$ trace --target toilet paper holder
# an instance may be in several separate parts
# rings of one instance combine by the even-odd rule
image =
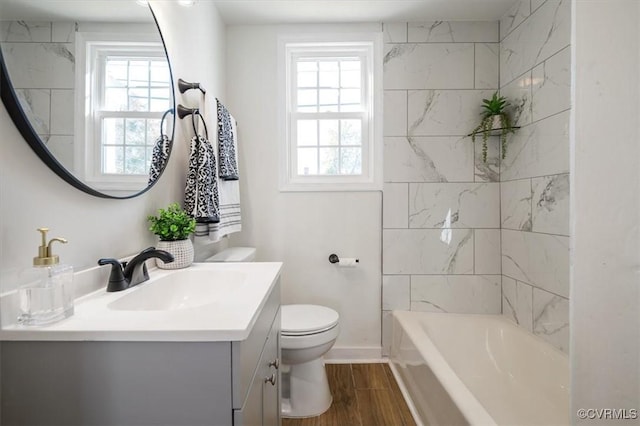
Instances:
[[[340,262],[340,258],[334,253],[335,254],[330,254],[328,259],[330,263],[335,264]],[[359,259],[357,257],[354,262],[359,263]]]

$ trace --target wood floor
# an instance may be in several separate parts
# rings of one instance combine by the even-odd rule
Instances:
[[[283,419],[282,426],[405,426],[416,425],[390,369],[387,364],[327,364],[326,369],[333,398],[333,403],[329,410],[322,415],[314,418],[298,419]]]

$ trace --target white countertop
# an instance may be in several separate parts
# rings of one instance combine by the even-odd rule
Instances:
[[[0,330],[0,340],[42,341],[46,340],[77,341],[240,341],[247,338],[263,306],[271,292],[279,276],[282,265],[280,262],[253,262],[251,263],[194,263],[188,270],[216,269],[222,271],[240,271],[244,274],[245,280],[240,290],[233,292],[222,300],[198,307],[163,311],[131,311],[110,309],[108,305],[118,299],[138,290],[157,279],[179,271],[153,269],[149,272],[151,280],[120,292],[106,293],[106,281],[103,288],[75,300],[75,312],[71,317],[47,326],[33,326],[11,325]]]

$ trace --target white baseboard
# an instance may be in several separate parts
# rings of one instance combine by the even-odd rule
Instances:
[[[387,362],[386,359],[382,357],[382,347],[333,347],[328,353],[323,356],[325,363],[362,363]]]

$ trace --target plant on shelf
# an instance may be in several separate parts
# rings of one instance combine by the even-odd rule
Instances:
[[[483,99],[481,106],[482,110],[481,114],[482,118],[480,123],[470,134],[474,143],[478,134],[482,134],[482,151],[483,161],[487,162],[487,141],[492,132],[499,132],[503,160],[506,154],[507,139],[507,135],[514,132],[517,127],[512,126],[511,118],[505,109],[511,105],[506,98],[502,96],[498,96],[498,92],[495,92],[491,99]]]
[[[166,269],[174,269],[183,268],[189,266],[193,263],[194,255],[193,245],[189,237],[195,230],[196,221],[186,213],[177,203],[172,203],[165,209],[158,209],[158,216],[149,215],[147,218],[151,224],[149,230],[159,237],[160,240],[157,248],[167,251],[173,255],[175,259],[173,263],[164,263],[161,259],[156,259],[156,263],[159,268]]]

